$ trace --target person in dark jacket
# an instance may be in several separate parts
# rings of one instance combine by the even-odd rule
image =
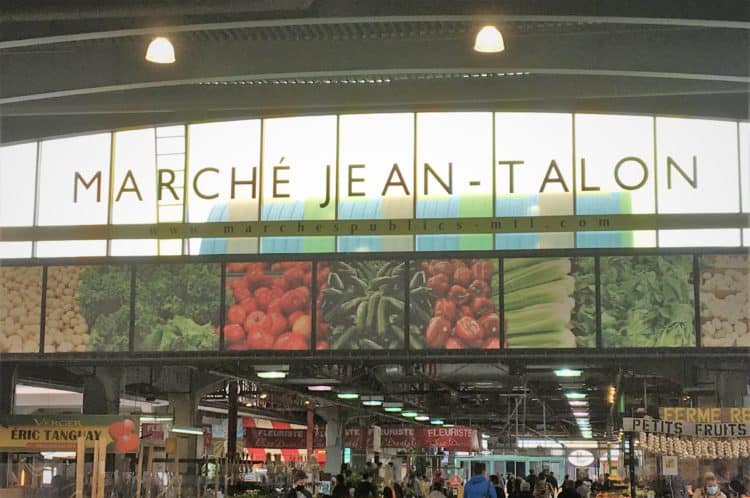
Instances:
[[[563,489],[557,496],[557,498],[581,498],[579,494],[576,492],[575,488],[574,483],[568,482],[563,488]]]
[[[332,498],[349,498],[349,491],[346,485],[344,475],[340,474],[336,476],[336,483],[332,491]]]
[[[362,479],[356,487],[355,492],[355,498],[375,498],[377,495],[377,490],[374,484],[373,484],[371,475],[369,473],[365,473]]]
[[[305,488],[305,484],[307,480],[307,474],[302,470],[295,470],[293,474],[293,486],[291,490],[287,493],[286,498],[312,498],[311,493]]]
[[[498,498],[494,487],[491,482],[484,477],[485,468],[485,464],[480,462],[472,462],[472,477],[466,484],[464,488],[464,498]]]
[[[498,498],[506,498],[505,491],[497,475],[491,475],[490,480],[494,486],[497,497]]]
[[[533,496],[530,483],[526,481],[522,481],[519,486],[519,490],[518,497],[521,498],[532,498]]]

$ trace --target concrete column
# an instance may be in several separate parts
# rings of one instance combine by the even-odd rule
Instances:
[[[192,394],[171,394],[167,397],[174,414],[174,425],[186,427],[201,427],[197,409],[200,398]],[[187,435],[177,435],[177,446],[178,456],[180,460],[191,460],[197,458],[197,444],[198,438],[203,436]]]
[[[340,407],[326,407],[317,409],[317,414],[321,416],[326,422],[326,457],[325,472],[336,475],[340,472],[343,461],[344,441],[344,430],[346,419],[346,411]]]
[[[94,415],[114,415],[119,414],[120,396],[123,389],[123,382],[124,378],[120,367],[97,367],[93,376],[86,377],[84,381],[83,404],[83,413]]]
[[[15,398],[15,389],[17,376],[16,373],[17,370],[15,365],[7,364],[0,364],[0,415],[10,415],[14,412]]]

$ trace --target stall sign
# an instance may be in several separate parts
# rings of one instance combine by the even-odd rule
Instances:
[[[680,436],[719,437],[745,437],[750,436],[750,424],[740,423],[705,423],[679,422],[667,420],[640,418],[633,418],[625,417],[623,420],[623,430],[627,432],[639,432],[659,434],[666,434]]]
[[[136,452],[139,446],[138,420],[131,417],[87,415],[68,416],[64,415],[25,415],[0,417],[0,449],[21,451],[26,450],[50,451],[61,450],[75,450],[78,438],[83,438],[87,448],[93,448],[97,441],[102,440],[107,442],[109,452],[124,453]]]
[[[244,431],[245,448],[267,448],[290,449],[302,449],[306,448],[306,429],[272,429],[250,428],[246,427]],[[313,447],[317,448],[325,448],[326,444],[324,430],[316,429],[314,433]]]
[[[141,425],[141,439],[163,441],[165,434],[165,428],[163,424],[146,423]]]
[[[750,424],[750,407],[727,408],[709,407],[702,408],[680,407],[659,407],[659,419],[680,422],[705,423],[737,423]]]
[[[678,460],[677,456],[671,455],[662,456],[662,475],[667,476],[678,476]]]
[[[574,450],[569,454],[568,459],[570,464],[576,467],[588,467],[594,462],[595,458],[591,452],[587,450]]]
[[[476,451],[479,447],[477,430],[471,428],[458,426],[449,428],[443,427],[436,428],[426,427],[386,426],[381,428],[381,446],[388,448],[440,448],[453,451]]]

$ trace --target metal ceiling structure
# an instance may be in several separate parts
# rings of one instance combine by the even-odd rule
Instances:
[[[683,115],[745,120],[750,113],[750,2],[733,0],[706,2],[599,2],[591,0],[427,1],[266,0],[240,1],[25,0],[0,6],[0,144],[119,128],[251,117],[349,112],[463,110],[578,112]],[[582,367],[585,373],[577,385],[591,394],[591,421],[598,436],[606,432],[613,408],[606,401],[606,388],[619,382],[631,410],[645,407],[650,392],[656,404],[688,402],[684,393],[707,380],[718,390],[717,358],[695,357],[660,361],[658,355],[589,360],[584,353],[527,357],[478,358],[475,365],[462,358],[435,365],[417,357],[401,359],[389,370],[387,357],[364,363],[325,364],[291,360],[295,376],[310,376],[336,366],[336,379],[363,392],[378,391],[450,421],[476,424],[499,436],[514,434],[516,417],[523,409],[523,432],[565,436],[576,433],[575,423],[552,367]],[[487,22],[497,23],[505,36],[506,50],[500,54],[476,54],[471,47],[477,27]],[[178,55],[176,64],[163,66],[146,63],[143,58],[148,41],[157,34],[171,37]],[[24,363],[19,377],[56,379],[77,377],[71,370]],[[216,376],[253,378],[251,361],[226,361],[213,368]],[[284,383],[262,385],[268,392],[310,398],[304,386]],[[750,373],[746,358],[720,367]],[[324,396],[315,401],[323,404],[338,402]]]

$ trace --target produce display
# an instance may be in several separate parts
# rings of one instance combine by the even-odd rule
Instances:
[[[695,345],[693,267],[693,256],[676,255],[672,256],[618,256],[602,257],[600,261],[600,272],[603,343],[605,347],[682,347]]]
[[[405,307],[406,292],[405,287],[406,261],[355,261],[349,262],[333,261],[319,263],[318,268],[318,283],[319,289],[317,334],[318,342],[315,349],[399,349],[404,347]],[[412,297],[419,286],[412,283]],[[427,292],[422,286],[422,292]]]
[[[703,346],[712,347],[729,347],[733,346],[750,347],[750,292],[748,288],[750,281],[750,259],[746,255],[718,255],[702,256],[700,260],[701,282],[700,292],[701,300],[701,341]]]
[[[225,314],[224,337],[226,348],[232,350],[306,350],[310,348],[312,328],[311,307],[312,263],[307,262],[245,263],[228,263],[226,268],[227,274],[227,305]]]
[[[220,265],[215,263],[194,263],[190,264],[145,264],[136,266],[135,333],[135,349],[141,351],[197,351],[218,349],[218,336],[217,331],[221,306],[221,272]]]
[[[0,353],[34,353],[39,352],[39,338],[41,315],[42,267],[33,267],[0,267]]]
[[[506,327],[505,334],[506,346],[512,348],[535,348],[540,347],[557,348],[591,347],[596,346],[594,258],[511,258],[504,260],[504,303]]]
[[[416,262],[410,280],[410,317],[409,346],[413,349],[498,349],[500,345],[500,319],[498,314],[499,284],[497,259],[436,259]]]

